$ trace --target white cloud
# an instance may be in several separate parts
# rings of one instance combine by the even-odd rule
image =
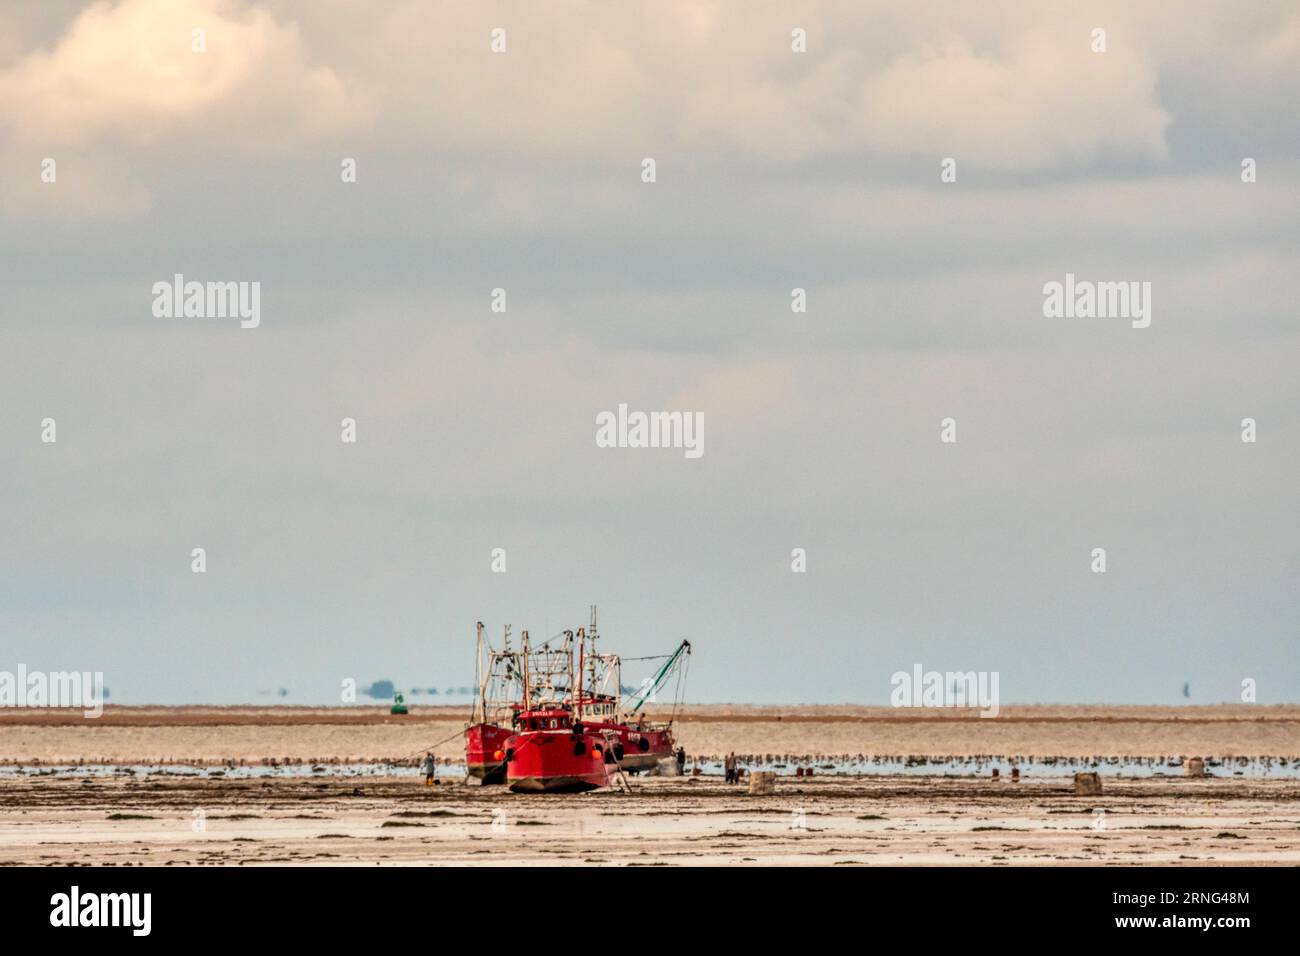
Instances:
[[[584,3],[532,8],[398,2],[374,5],[367,16],[346,21],[336,8],[276,7],[277,12],[228,0],[124,0],[86,7],[50,49],[30,52],[0,74],[0,120],[23,138],[52,145],[132,144],[154,146],[177,136],[222,147],[279,145],[326,131],[373,132],[367,143],[425,143],[445,153],[590,160],[660,152],[708,162],[730,157],[780,163],[866,152],[888,156],[955,155],[1003,170],[1078,167],[1097,157],[1163,159],[1168,116],[1157,99],[1156,37],[1109,17],[1121,34],[1102,56],[1089,52],[1089,20],[1051,23],[1046,14],[934,17],[922,11],[890,12],[889,31],[874,32],[864,10],[830,2],[797,11],[812,40],[808,54],[790,53],[791,12],[779,7],[693,2],[642,7]],[[508,53],[490,52],[489,30],[507,28]],[[207,30],[208,53],[190,51],[191,29]]]
[[[297,28],[278,22],[266,11],[222,0],[124,0],[116,4],[98,2],[79,13],[50,50],[33,50],[0,73],[0,122],[16,140],[48,149],[100,147],[106,143],[157,146],[187,132],[201,139],[224,138],[227,146],[281,144],[297,134],[317,132],[331,128],[352,112],[348,94],[338,76],[328,67],[312,65]],[[192,50],[192,30],[205,30],[206,53]]]
[[[863,98],[868,141],[879,152],[953,157],[979,166],[1010,170],[1088,166],[1094,159],[1112,157],[1163,160],[1167,154],[1165,131],[1170,119],[1156,97],[1156,72],[1152,65],[1129,47],[1093,54],[1087,44],[1087,30],[1036,32],[1013,37],[1009,51],[1001,56],[978,53],[966,39],[957,35],[894,60],[884,72],[867,83]]]

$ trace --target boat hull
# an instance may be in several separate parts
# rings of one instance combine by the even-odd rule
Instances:
[[[562,775],[549,777],[526,777],[509,779],[508,785],[511,792],[524,793],[578,793],[600,789],[608,785],[607,781],[602,782],[587,776],[574,776]]]
[[[485,784],[497,784],[504,783],[506,778],[506,766],[504,755],[506,743],[514,731],[496,724],[480,723],[466,729],[466,762],[469,775],[479,779]]]
[[[512,791],[523,793],[574,793],[605,788],[611,784],[610,774],[614,769],[612,754],[606,763],[605,740],[587,733],[575,734],[565,731],[531,731],[512,736],[507,743],[506,784]]]
[[[635,772],[652,770],[662,760],[674,757],[675,743],[670,729],[666,727],[640,728],[633,725],[614,723],[587,723],[588,729],[599,734],[614,734],[621,750],[615,750],[619,766],[623,769]]]

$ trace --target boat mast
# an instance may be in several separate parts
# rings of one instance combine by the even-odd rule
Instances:
[[[584,629],[580,627],[577,632],[579,643],[579,660],[577,693],[574,699],[574,721],[581,720],[582,714],[584,661],[586,645],[586,635]]]
[[[482,715],[481,720],[486,721],[487,706],[486,697],[487,689],[484,677],[484,626],[481,621],[476,623],[476,683],[479,689],[479,694],[472,709],[471,723],[480,723],[480,708]]]
[[[522,633],[523,693],[523,704],[525,710],[531,709],[529,697],[529,632],[525,629]]]
[[[565,693],[572,698],[574,692],[573,675],[573,645],[574,635],[573,631],[565,630],[564,632],[565,643],[562,662],[564,682],[563,693],[557,684],[558,667],[551,669],[549,680],[554,700],[559,704],[563,703]]]
[[[590,678],[589,683],[593,693],[596,691],[597,677],[596,671],[597,667],[597,641],[598,637],[597,622],[597,607],[593,603],[590,607],[590,624],[588,633],[590,637],[592,653],[590,657]]]

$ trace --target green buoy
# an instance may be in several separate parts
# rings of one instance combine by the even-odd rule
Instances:
[[[390,709],[390,714],[395,715],[404,715],[408,713],[408,709],[405,704],[403,696],[400,692],[394,694],[394,701]]]

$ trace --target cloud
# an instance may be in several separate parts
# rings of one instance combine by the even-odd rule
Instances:
[[[1038,31],[1013,38],[1010,50],[1002,56],[979,54],[965,38],[955,35],[894,60],[884,72],[867,83],[863,96],[868,141],[880,152],[954,157],[992,169],[1017,170],[1087,166],[1100,156],[1160,161],[1167,157],[1165,131],[1171,119],[1156,99],[1156,69],[1132,49],[1117,48],[1100,54],[1089,51],[1086,29],[1064,34]]]
[[[0,74],[0,124],[17,140],[50,150],[91,148],[110,143],[156,147],[192,132],[202,139],[225,137],[227,146],[264,146],[329,129],[353,110],[343,83],[331,68],[312,65],[297,27],[278,23],[268,12],[224,0],[124,0],[116,4],[98,2],[79,13],[50,49],[31,51]],[[206,52],[193,50],[193,30],[205,30]]]
[[[462,671],[473,620],[557,621],[597,599],[640,631],[705,632],[716,675],[698,686],[706,694],[860,696],[866,670],[933,639],[1048,673],[1042,696],[1147,699],[1180,640],[1196,648],[1202,682],[1252,648],[1265,666],[1293,660],[1297,440],[1292,281],[1297,261],[1296,69],[1300,21],[1291,5],[1067,5],[707,2],[517,4],[267,0],[47,5],[32,0],[0,35],[0,448],[0,629],[16,659],[57,670],[69,655],[105,661],[117,699],[244,699],[243,671],[211,662],[258,658],[273,685],[337,690],[339,673],[411,675],[430,665]],[[1069,270],[1087,278],[1153,281],[1153,327],[1043,319],[1040,288]],[[150,286],[175,274],[263,282],[262,328],[152,317]],[[706,456],[597,448],[593,416],[618,404],[704,412]],[[1099,591],[1085,558],[1095,544],[1108,546],[1114,569]],[[783,636],[818,628],[795,675]],[[1245,415],[1259,420],[1261,442],[1244,446],[1236,429]],[[789,574],[793,546],[809,548],[810,574]],[[643,155],[660,158],[655,187],[636,177]],[[190,574],[191,547],[208,547],[210,573]],[[339,157],[358,157],[358,183],[339,182]],[[487,569],[495,546],[510,550],[507,578]],[[939,183],[939,158],[958,158],[959,182]],[[959,420],[959,445],[938,442],[944,416]],[[1259,183],[1240,181],[1243,155],[1259,158]],[[58,158],[57,185],[38,181],[44,155]],[[790,53],[792,26],[808,29],[809,53]],[[344,415],[360,423],[356,446],[338,440]],[[1108,28],[1108,53],[1088,50],[1093,26]],[[489,51],[494,26],[508,29],[509,54]],[[58,419],[58,444],[38,440],[43,417]],[[508,288],[509,312],[489,311],[492,288]],[[207,28],[208,54],[189,52],[193,28]],[[793,287],[808,289],[808,313],[790,311]]]
[[[374,5],[373,15],[347,24],[357,43],[339,43],[338,10],[244,5],[231,0],[126,0],[91,5],[73,19],[50,49],[32,50],[0,74],[0,122],[21,139],[53,147],[154,146],[172,140],[229,147],[273,148],[326,133],[377,131],[380,142],[434,144],[443,152],[579,161],[659,154],[707,162],[738,158],[780,164],[863,154],[893,157],[952,155],[1002,170],[1074,169],[1102,156],[1162,160],[1169,117],[1158,100],[1154,36],[1130,29],[1104,54],[1092,54],[1087,20],[1045,27],[1046,16],[895,15],[882,36],[860,21],[862,11],[832,3],[812,4],[796,18],[809,29],[809,52],[797,55],[790,50],[791,14],[777,7],[697,2],[611,9],[595,2],[540,9],[398,2]],[[488,32],[499,25],[508,31],[507,53],[493,54]],[[207,53],[191,51],[192,30],[206,30]]]
[[[636,214],[623,188],[646,154],[660,159],[661,194],[714,177],[782,176],[797,168],[804,179],[914,187],[937,178],[940,158],[956,157],[962,185],[1105,177],[1116,168],[1140,177],[1194,163],[1219,165],[1221,151],[1259,157],[1265,176],[1278,171],[1279,112],[1294,114],[1289,54],[1300,45],[1300,18],[1285,7],[1264,5],[1245,16],[1200,7],[1193,16],[1105,3],[1082,14],[1012,4],[933,10],[825,2],[801,6],[796,15],[781,5],[704,2],[627,5],[575,2],[555,8],[380,0],[361,12],[337,5],[244,0],[123,0],[95,3],[60,22],[53,13],[16,15],[0,74],[0,165],[9,170],[7,209],[26,218],[119,217],[157,209],[162,191],[252,176],[281,183],[307,170],[336,179],[340,156],[359,158],[363,192],[382,178],[403,181],[404,202],[386,213],[381,229],[412,215],[459,215],[459,230],[485,235],[531,223],[587,229],[590,222],[564,210],[599,207],[600,218]],[[39,161],[48,155],[60,163],[60,186],[46,189],[38,178]],[[314,223],[318,202],[302,203],[275,228]],[[808,31],[808,53],[790,52],[790,30],[795,23]],[[1107,53],[1091,52],[1091,29],[1099,22],[1109,31]],[[492,54],[489,31],[507,29],[508,53]],[[206,29],[207,53],[191,52],[191,30]],[[222,203],[215,215],[256,215],[265,205],[234,210]],[[1204,62],[1212,84],[1186,64]]]

